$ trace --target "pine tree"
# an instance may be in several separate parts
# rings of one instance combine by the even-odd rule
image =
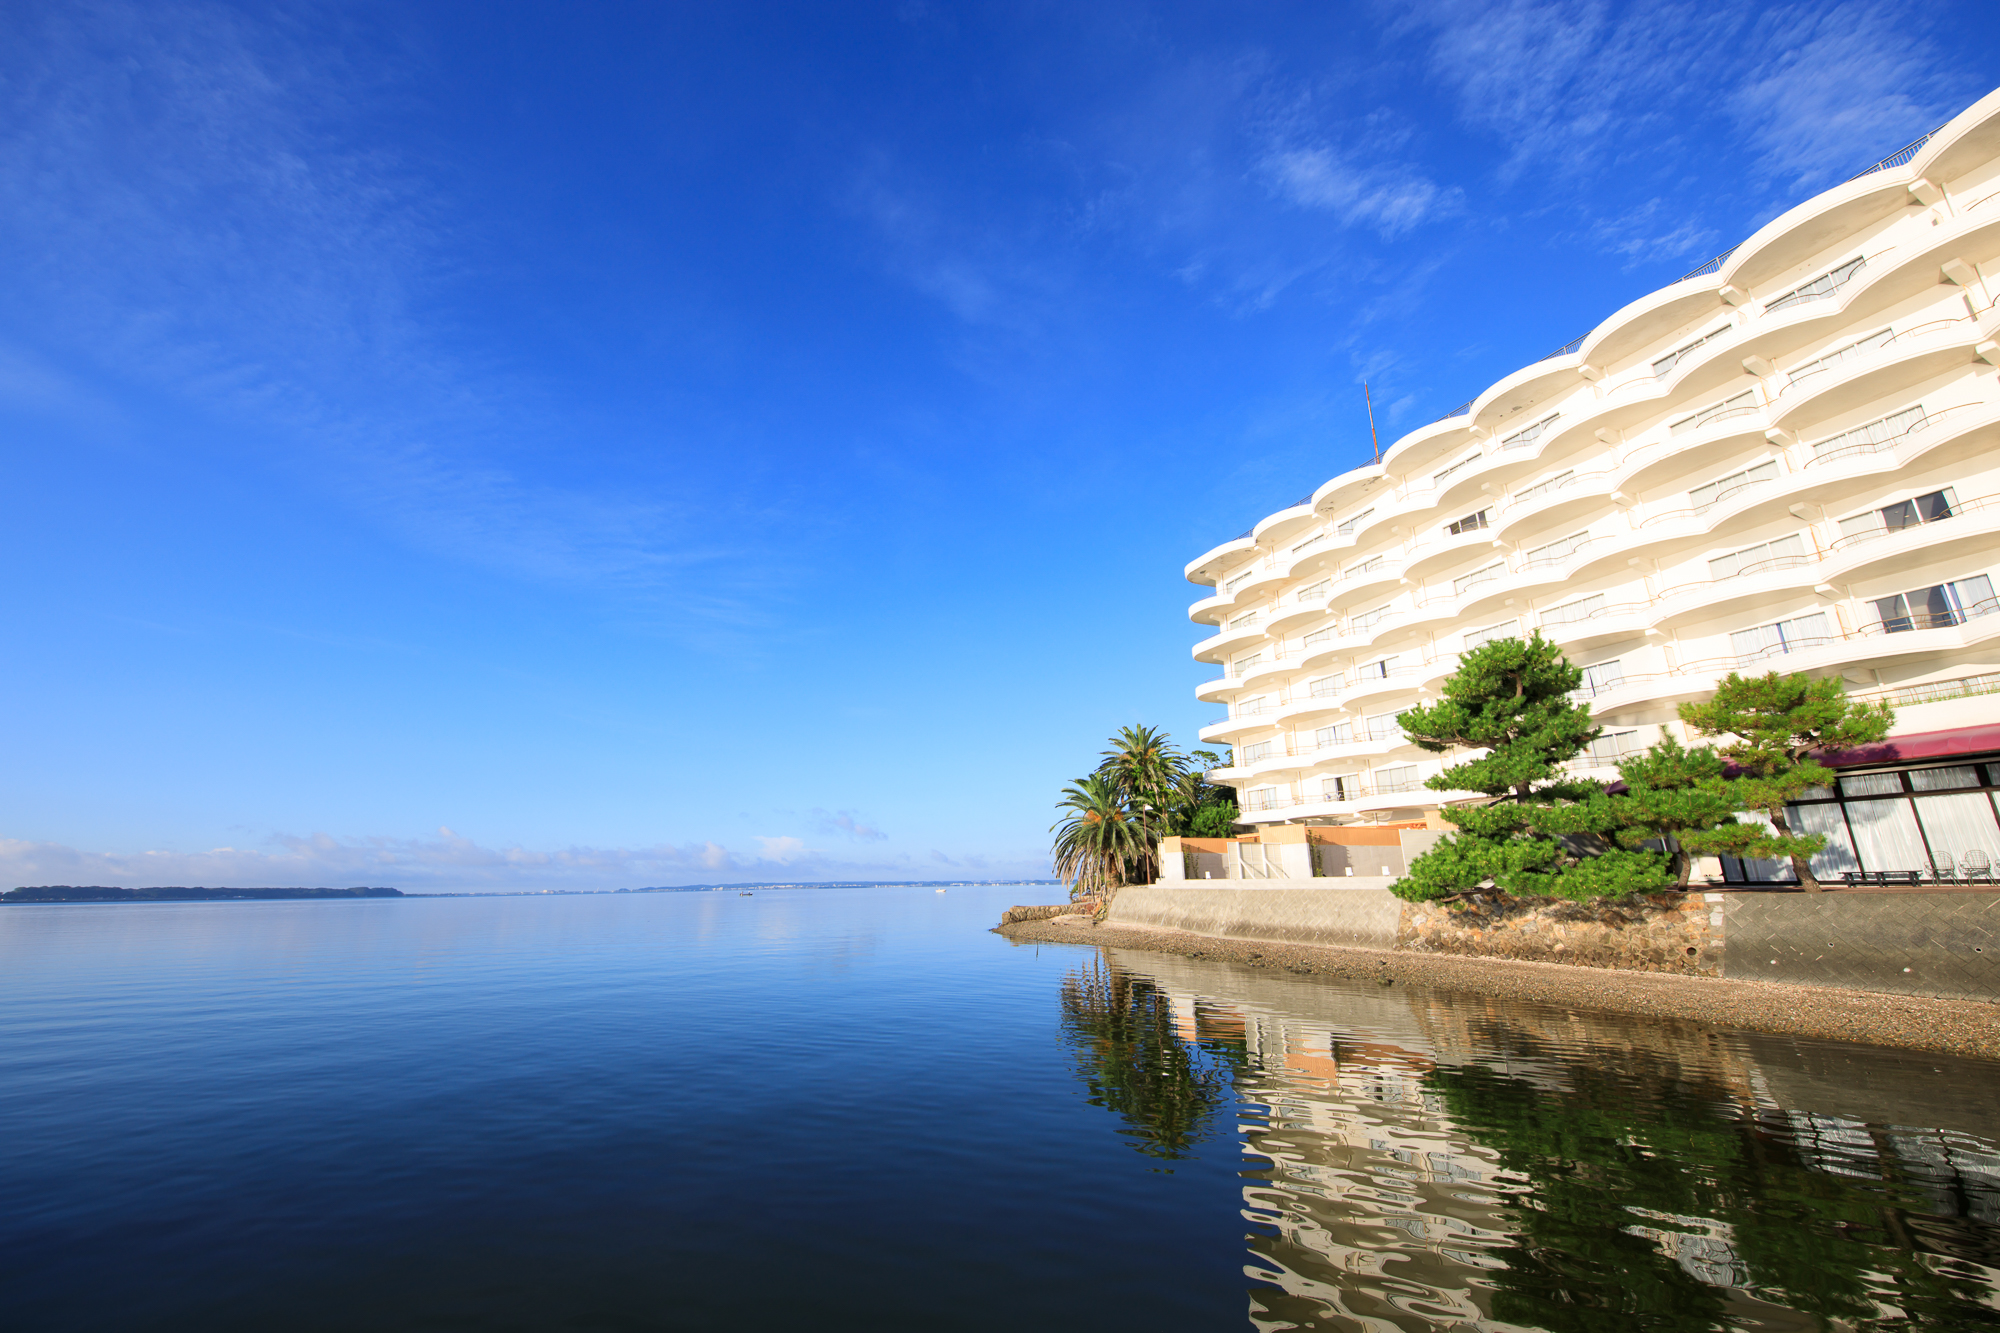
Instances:
[[[1810,892],[1821,888],[1810,867],[1810,857],[1824,845],[1824,835],[1793,833],[1785,808],[1808,788],[1830,786],[1835,775],[1812,757],[1816,753],[1839,751],[1879,742],[1885,737],[1895,715],[1887,705],[1849,702],[1839,677],[1814,681],[1802,673],[1745,678],[1731,672],[1708,703],[1682,703],[1679,717],[1702,735],[1733,737],[1717,751],[1738,770],[1728,784],[1739,808],[1759,811],[1771,821],[1769,832],[1755,824],[1731,824],[1683,836],[1688,849],[1701,853],[1790,860],[1801,887]]]
[[[1609,821],[1621,846],[1637,850],[1649,841],[1661,842],[1673,888],[1686,889],[1693,864],[1687,838],[1721,828],[1733,828],[1737,797],[1727,781],[1723,760],[1709,747],[1684,748],[1674,737],[1665,736],[1647,751],[1623,759],[1617,767],[1626,791],[1607,798]]]
[[[1569,698],[1583,674],[1537,632],[1530,640],[1496,639],[1464,655],[1437,703],[1401,713],[1398,722],[1412,742],[1433,752],[1475,747],[1488,753],[1448,768],[1425,784],[1433,790],[1477,791],[1491,798],[1487,804],[1446,809],[1442,816],[1458,830],[1416,859],[1393,889],[1404,898],[1421,902],[1469,891],[1489,882],[1508,892],[1586,897],[1662,887],[1665,870],[1658,855],[1614,848],[1604,836],[1609,829],[1601,784],[1567,777],[1560,765],[1582,753],[1602,732],[1592,724],[1588,707]],[[1585,856],[1607,862],[1578,873]]]

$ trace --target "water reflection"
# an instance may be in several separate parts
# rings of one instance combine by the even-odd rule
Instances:
[[[1141,1150],[1164,1158],[1216,1152],[1234,1127],[1243,1151],[1252,1326],[1271,1329],[1466,1330],[2000,1328],[2000,1071],[1979,1062],[1709,1032],[1695,1025],[1623,1019],[1437,994],[1301,980],[1230,965],[1111,950],[1066,980],[1062,1006],[1080,1076]]]

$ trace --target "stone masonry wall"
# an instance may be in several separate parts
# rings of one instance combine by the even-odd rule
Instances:
[[[1565,963],[1573,965],[1700,975],[1722,974],[1724,923],[1721,907],[1708,903],[1702,893],[1655,895],[1619,903],[1575,903],[1562,900],[1532,900],[1484,894],[1455,909],[1441,904],[1405,904],[1395,946],[1402,950]]]

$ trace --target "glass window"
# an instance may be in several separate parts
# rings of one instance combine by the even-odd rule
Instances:
[[[1352,535],[1359,523],[1371,516],[1373,512],[1372,508],[1339,524],[1336,529],[1337,535],[1348,536]]]
[[[1653,368],[1656,378],[1662,377],[1671,372],[1681,359],[1706,343],[1721,338],[1730,331],[1731,325],[1724,325],[1682,347],[1653,363]]]
[[[1387,679],[1398,673],[1399,657],[1391,656],[1364,664],[1356,670],[1357,680],[1368,680]]]
[[[2000,859],[2000,823],[1996,823],[1992,803],[1984,792],[1967,792],[1951,795],[1919,796],[1914,802],[1937,869],[1955,868],[1962,869],[1968,852],[1975,852],[1990,866]],[[1949,772],[1954,770],[1928,770],[1932,772]]]
[[[1500,447],[1504,449],[1522,448],[1531,446],[1539,440],[1553,422],[1559,418],[1560,413],[1549,416],[1522,430],[1503,438]]]
[[[1385,557],[1377,555],[1351,566],[1343,572],[1343,577],[1352,577],[1371,572],[1382,567],[1385,562]]]
[[[1298,554],[1328,539],[1329,533],[1322,531],[1290,548],[1293,554]]]
[[[1483,628],[1468,632],[1464,637],[1465,650],[1468,651],[1494,639],[1518,636],[1519,623],[1517,619],[1511,619]]]
[[[1482,456],[1477,450],[1433,475],[1433,482],[1440,482],[1461,469],[1478,460]]]
[[[1586,530],[1569,535],[1557,541],[1530,549],[1526,554],[1526,563],[1530,568],[1561,562],[1591,542],[1590,533]]]
[[[1308,647],[1327,642],[1337,637],[1337,628],[1333,626],[1328,627],[1305,634],[1303,642]]]
[[[1515,504],[1525,504],[1539,497],[1555,491],[1572,487],[1575,483],[1576,473],[1571,469],[1523,490],[1515,498]]]
[[[1830,622],[1824,613],[1815,613],[1750,629],[1731,632],[1732,649],[1742,666],[1771,656],[1800,651],[1829,642],[1832,636]]]
[[[1418,765],[1411,764],[1375,769],[1376,788],[1379,793],[1392,793],[1415,790],[1420,786]]]
[[[1487,528],[1489,524],[1487,510],[1481,510],[1447,525],[1448,534],[1455,536]]]
[[[1594,594],[1550,609],[1541,615],[1542,624],[1550,626],[1565,624],[1585,620],[1600,612],[1607,602],[1604,594]]]
[[[1372,742],[1404,739],[1404,733],[1398,721],[1398,714],[1391,713],[1371,716],[1365,719],[1368,739]]]
[[[1325,799],[1332,800],[1350,800],[1357,786],[1357,777],[1353,775],[1341,775],[1327,778],[1323,780],[1322,792]]]
[[[1798,305],[1831,297],[1866,266],[1866,257],[1857,256],[1823,275],[1774,299],[1765,306],[1765,313],[1772,313]]]
[[[1615,687],[1623,683],[1622,662],[1615,660],[1583,667],[1583,680],[1580,692],[1593,696]]]
[[[1775,461],[1768,461],[1732,474],[1693,490],[1689,494],[1693,508],[1703,510],[1723,501],[1747,488],[1775,479],[1778,474],[1778,467]]]
[[[1912,786],[1919,791],[1944,790],[1981,786],[1977,767],[1969,765],[1913,770],[1910,775]]]
[[[1788,824],[1798,832],[1824,834],[1827,839],[1826,845],[1811,858],[1810,865],[1816,878],[1832,879],[1861,869],[1839,803],[1828,802],[1814,805],[1792,805],[1787,808]]]
[[[1337,723],[1332,725],[1318,729],[1315,733],[1316,747],[1321,748],[1350,744],[1352,739],[1351,723]]]
[[[1788,374],[1788,384],[1796,384],[1802,379],[1819,372],[1831,369],[1845,361],[1851,360],[1887,342],[1892,333],[1892,328],[1884,328],[1875,333],[1792,369]]]
[[[1892,633],[1953,626],[1996,609],[1992,586],[1989,577],[1983,575],[1871,600],[1884,631]]]
[[[1507,573],[1504,560],[1481,568],[1454,580],[1454,595],[1462,595],[1468,591],[1483,584],[1497,580]]]
[[[1928,422],[1923,408],[1920,404],[1812,444],[1815,457],[1824,459],[1837,454],[1866,454],[1891,446],[1905,435],[1924,427]]]
[[[1311,697],[1322,698],[1339,693],[1343,687],[1345,677],[1340,672],[1311,680],[1309,691]]]
[[[1847,802],[1845,810],[1863,870],[1871,871],[1923,871],[1929,868],[1928,858],[1910,802],[1904,798]],[[1896,775],[1868,775],[1885,777],[1894,783]],[[1842,778],[1842,788],[1846,789],[1848,780]]]
[[[1326,579],[1301,589],[1297,592],[1296,597],[1299,602],[1309,602],[1322,599],[1330,592],[1332,584],[1331,579]]]
[[[1771,569],[1796,567],[1807,562],[1803,535],[1794,534],[1709,559],[1711,580],[1721,580]]]
[[[1757,405],[1756,391],[1752,389],[1709,405],[1697,413],[1671,424],[1669,436],[1677,436],[1691,432],[1715,421],[1739,416],[1754,411]]]
[[[1387,604],[1369,611],[1352,617],[1349,626],[1350,632],[1356,634],[1365,634],[1390,613],[1391,608]]]
[[[1233,663],[1235,672],[1239,674],[1248,669],[1261,663],[1263,659],[1262,653],[1258,652],[1238,659]]]
[[[1244,763],[1255,763],[1272,755],[1273,743],[1267,740],[1244,747],[1241,753],[1241,758]]]
[[[1838,780],[1841,795],[1845,797],[1873,796],[1899,793],[1903,790],[1899,773],[1890,772],[1842,776]]]

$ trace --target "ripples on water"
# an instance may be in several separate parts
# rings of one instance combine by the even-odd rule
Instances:
[[[1046,898],[1047,889],[874,889],[785,893],[0,908],[0,1323],[11,1330],[530,1329],[1205,1330],[1209,1329],[1473,1330],[1998,1328],[2000,1078],[1986,1064],[1731,1035],[1140,953],[1011,945],[985,930],[1008,903]]]

